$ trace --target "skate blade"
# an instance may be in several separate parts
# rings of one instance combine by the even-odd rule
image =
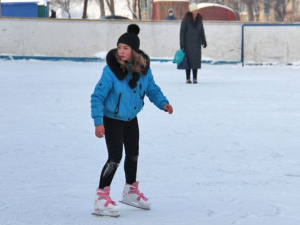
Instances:
[[[102,212],[95,212],[91,213],[92,215],[99,216],[107,216],[114,217],[118,217],[121,215],[119,213],[115,212],[110,213]]]
[[[124,204],[130,206],[142,209],[146,210],[150,210],[150,207],[145,207],[135,204],[131,204],[127,202],[120,200],[119,202]]]

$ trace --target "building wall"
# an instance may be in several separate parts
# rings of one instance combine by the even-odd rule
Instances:
[[[9,2],[7,3],[1,3],[1,16],[12,17],[38,17],[38,4],[35,2]]]
[[[39,56],[70,57],[96,57],[102,52],[106,52],[115,47],[119,36],[125,32],[129,23],[126,21],[69,20],[47,19],[30,19],[0,18],[0,55]],[[208,22],[204,21],[204,24],[208,47],[203,50],[203,58],[219,61],[241,61],[242,23],[234,22]],[[179,47],[179,39],[180,21],[161,21],[153,22],[134,21],[140,26],[141,30],[139,35],[141,42],[140,49],[144,50],[150,57],[167,58],[173,58],[174,54]],[[275,28],[251,29],[245,30],[245,53],[250,54],[260,54],[259,51],[273,52],[269,49],[280,45],[266,45],[266,42],[278,39],[278,33]],[[300,26],[291,26],[283,29],[285,37],[284,41],[285,49],[287,55],[284,61],[299,61],[300,44],[297,38],[293,38],[291,43],[287,37],[300,37]],[[251,33],[254,38],[248,45],[247,39]],[[246,58],[254,59],[256,58],[248,55]]]

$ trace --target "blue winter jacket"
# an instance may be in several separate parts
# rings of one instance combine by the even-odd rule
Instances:
[[[163,110],[163,106],[169,103],[167,99],[163,94],[159,86],[155,84],[150,67],[148,67],[146,71],[144,69],[144,74],[140,74],[140,78],[138,79],[136,87],[132,89],[129,85],[129,81],[133,78],[131,71],[126,71],[126,75],[119,70],[120,66],[114,60],[115,48],[108,53],[107,61],[108,65],[105,66],[101,77],[95,88],[94,92],[91,96],[91,115],[94,120],[94,125],[103,125],[103,116],[124,121],[129,121],[136,117],[141,110],[144,104],[144,99],[145,95],[148,96],[149,100],[157,106],[158,108]],[[150,63],[149,57],[142,52],[146,58]]]

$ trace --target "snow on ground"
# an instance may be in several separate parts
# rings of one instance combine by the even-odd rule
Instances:
[[[141,138],[138,176],[141,190],[152,200],[153,206],[149,212],[123,205],[120,218],[100,217],[92,216],[94,193],[98,185],[99,175],[107,156],[104,140],[95,138],[93,122],[90,116],[90,96],[101,74],[104,63],[47,62],[43,61],[0,61],[0,179],[0,225],[52,225],[113,224],[136,225],[225,225],[229,224],[244,225],[298,225],[300,221],[300,141],[299,137],[300,123],[300,67],[282,66],[203,65],[203,69],[199,71],[199,84],[185,84],[184,72],[175,69],[174,63],[151,63],[155,79],[169,99],[174,108],[174,114],[170,115],[159,110],[148,101],[139,116]],[[120,166],[112,183],[112,197],[115,201],[120,200],[124,182],[123,166]]]

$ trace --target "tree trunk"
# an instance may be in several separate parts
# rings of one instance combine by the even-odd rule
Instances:
[[[114,4],[114,0],[109,0],[111,1],[107,0],[106,1],[106,2],[111,13],[111,15],[115,15]]]
[[[112,14],[113,15],[115,15],[115,9],[114,4],[114,0],[109,1],[111,2]]]
[[[247,5],[248,13],[248,21],[254,21],[253,8],[253,0],[242,0],[243,3]]]
[[[133,8],[131,8],[130,1],[131,0],[127,0],[127,6],[131,13],[132,13],[133,17],[133,19],[137,19],[136,10],[135,11],[136,0],[133,0]]]
[[[138,0],[138,5],[139,17],[140,21],[142,19],[141,8],[141,4],[140,0]]]
[[[256,21],[259,21],[260,13],[260,6],[258,0],[252,1],[254,2],[253,9],[254,7],[254,12]]]
[[[65,6],[61,9],[64,9],[62,10],[66,12],[69,19],[71,19],[70,9],[69,6]]]
[[[87,19],[87,14],[88,0],[84,0],[83,12],[82,19]]]
[[[100,17],[103,16],[105,16],[105,11],[104,0],[99,0],[100,10]]]
[[[275,19],[278,21],[283,21],[286,15],[286,7],[289,2],[289,0],[285,1],[279,0],[274,0],[274,7]]]
[[[138,0],[133,0],[133,4],[132,9],[134,14],[134,18],[137,19],[136,11],[137,1]]]
[[[147,0],[147,18],[148,20],[152,20],[152,2],[151,4],[152,0]]]
[[[254,21],[254,18],[252,5],[251,3],[247,5],[248,9],[248,21]]]

